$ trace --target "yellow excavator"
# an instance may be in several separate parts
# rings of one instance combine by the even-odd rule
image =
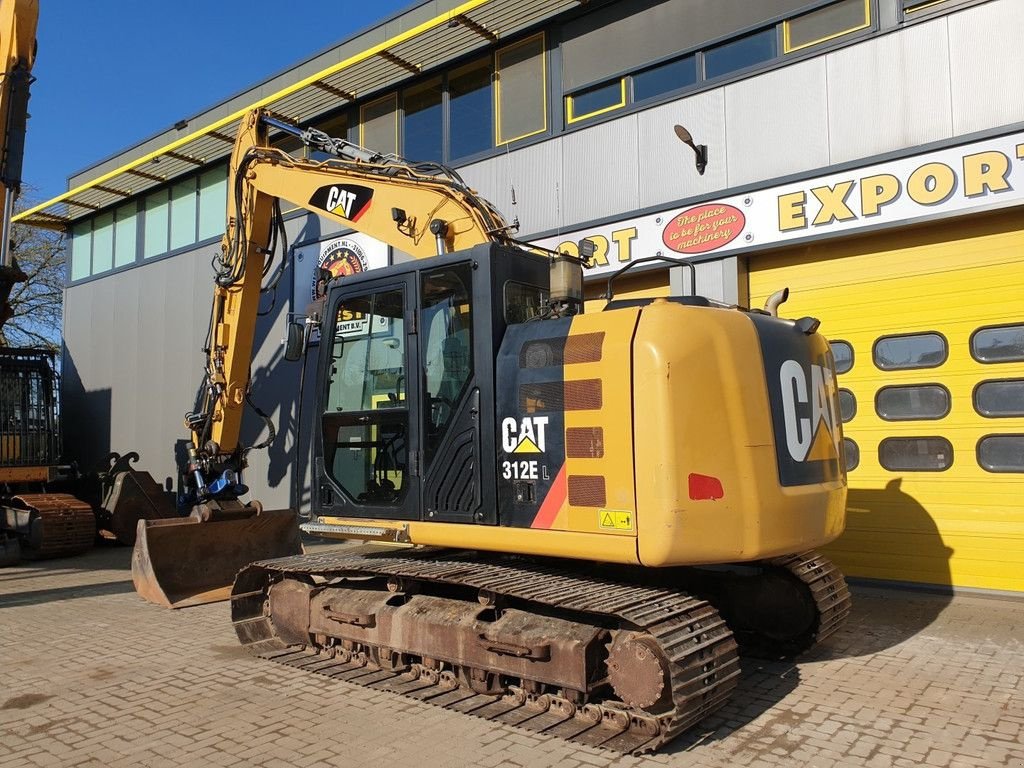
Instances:
[[[137,588],[156,603],[180,605],[223,596],[235,567],[230,606],[237,637],[256,655],[310,672],[390,691],[524,728],[623,752],[655,750],[723,704],[738,681],[738,652],[778,658],[799,654],[839,629],[850,610],[850,596],[839,570],[813,550],[844,530],[846,483],[833,358],[815,318],[778,318],[783,292],[763,310],[731,306],[693,295],[645,299],[617,298],[616,283],[637,261],[608,278],[603,311],[584,313],[582,259],[517,243],[501,215],[445,166],[383,156],[255,109],[242,122],[231,159],[228,224],[216,277],[204,396],[186,420],[193,437],[186,470],[198,505],[188,520],[140,522],[134,561]],[[295,510],[268,511],[239,501],[246,454],[237,437],[249,390],[254,323],[270,256],[283,237],[280,199],[378,238],[411,258],[378,270],[318,281],[323,290],[304,323],[290,326],[286,358],[305,356],[318,329],[313,426],[312,510],[299,527]],[[388,544],[301,555],[297,527],[317,536]],[[297,137],[326,161],[297,158],[271,146],[270,133]]]

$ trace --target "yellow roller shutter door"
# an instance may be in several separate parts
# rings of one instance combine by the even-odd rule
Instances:
[[[760,306],[772,291],[787,285],[792,292],[782,314],[792,317],[811,315],[822,319],[822,331],[830,340],[847,342],[853,350],[853,366],[838,378],[848,412],[853,402],[856,408],[843,430],[859,451],[859,464],[849,472],[850,497],[847,531],[827,552],[852,576],[1024,592],[1024,473],[1018,465],[1024,461],[1024,329],[1024,213],[1015,211],[810,246],[749,259],[751,305]],[[1000,362],[981,362],[972,355],[972,334],[993,325],[973,338],[982,355]],[[981,463],[1007,471],[988,472]]]

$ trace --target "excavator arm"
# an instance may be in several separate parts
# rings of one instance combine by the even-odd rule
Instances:
[[[281,229],[279,201],[284,201],[366,234],[418,259],[489,242],[510,242],[508,225],[495,209],[466,186],[454,171],[433,163],[414,164],[393,156],[383,156],[311,129],[302,130],[261,110],[252,110],[242,122],[231,158],[226,230],[218,263],[207,357],[205,399],[198,411],[187,416],[186,423],[192,431],[193,454],[189,469],[201,497],[207,495],[209,469],[240,469],[238,440],[248,392],[256,320],[267,267],[277,231]],[[270,145],[268,135],[273,129],[299,138],[310,148],[331,156],[322,162],[298,159]]]
[[[418,259],[489,242],[512,243],[508,225],[495,209],[466,186],[454,171],[436,163],[412,163],[393,156],[383,156],[310,128],[304,130],[260,110],[252,110],[241,123],[230,161],[226,231],[215,263],[215,284],[209,333],[206,342],[205,381],[197,408],[184,419],[192,435],[184,471],[195,502],[189,518],[140,520],[131,568],[137,592],[149,601],[172,608],[226,599],[236,571],[254,561],[302,552],[295,510],[264,510],[257,502],[243,503],[238,499],[248,490],[238,482],[249,448],[240,445],[239,435],[249,393],[255,331],[261,296],[282,272],[287,255],[280,201],[301,207],[384,242]],[[269,144],[272,130],[300,138],[307,147],[329,157],[321,162],[296,158]],[[282,250],[281,264],[274,270],[272,263],[276,250]]]

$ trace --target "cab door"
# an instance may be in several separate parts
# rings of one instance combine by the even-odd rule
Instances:
[[[317,515],[350,516],[383,519],[420,519],[420,421],[412,416],[419,401],[419,366],[415,324],[416,286],[413,276],[400,276],[364,283],[332,293],[323,325],[318,396],[320,427],[316,436]]]

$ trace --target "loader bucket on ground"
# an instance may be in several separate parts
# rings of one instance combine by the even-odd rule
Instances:
[[[202,522],[192,518],[139,520],[132,560],[132,576],[136,592],[148,601],[164,607],[179,608],[229,599],[236,573],[251,562],[303,553],[295,509],[262,510],[242,519]]]

